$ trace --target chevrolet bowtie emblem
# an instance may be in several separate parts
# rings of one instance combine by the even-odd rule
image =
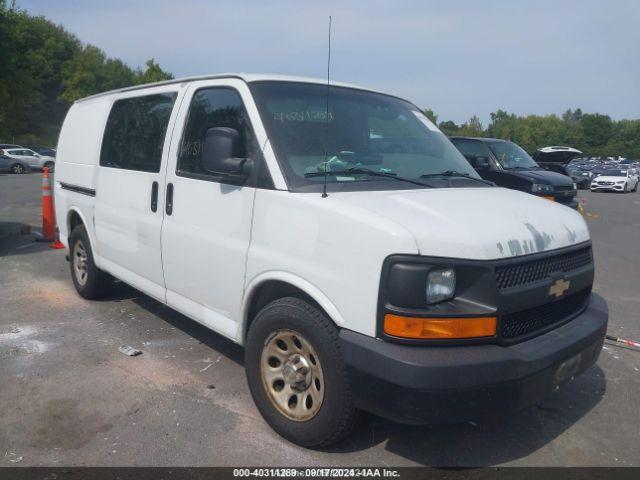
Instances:
[[[570,281],[562,279],[557,279],[551,286],[549,290],[549,295],[558,298],[562,297],[567,290],[568,290],[570,286]]]

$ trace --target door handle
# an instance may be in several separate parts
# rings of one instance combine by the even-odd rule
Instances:
[[[166,203],[165,210],[167,215],[171,215],[172,214],[173,206],[173,192],[174,188],[172,183],[168,183],[167,185],[166,196]]]
[[[152,183],[151,198],[151,209],[152,213],[157,211],[158,191],[158,183],[159,182],[155,181]]]

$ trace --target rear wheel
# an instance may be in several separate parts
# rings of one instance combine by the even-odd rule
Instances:
[[[330,319],[316,307],[300,299],[289,297],[274,301],[260,311],[253,322],[248,332],[245,354],[245,368],[249,386],[256,405],[267,422],[277,433],[292,442],[305,447],[316,447],[325,446],[339,441],[350,433],[355,419],[355,412],[349,379],[338,341],[338,330]]]
[[[55,163],[53,162],[46,162],[44,165],[44,167],[47,167],[49,172],[54,172],[55,167]]]
[[[74,229],[69,239],[70,253],[70,266],[72,279],[77,292],[83,297],[89,299],[99,298],[107,294],[112,283],[112,277],[107,273],[101,270],[95,265],[92,251],[88,236],[84,225],[78,225]]]
[[[25,169],[23,165],[16,163],[17,164],[13,164],[10,169],[11,173],[16,174],[23,174],[25,171]]]

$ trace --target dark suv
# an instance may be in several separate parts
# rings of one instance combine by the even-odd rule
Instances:
[[[500,186],[529,193],[549,199],[573,208],[577,210],[579,204],[576,186],[571,178],[556,172],[548,171],[539,166],[521,147],[512,142],[500,139],[467,137],[451,137],[450,139],[461,152],[483,179],[489,180]]]

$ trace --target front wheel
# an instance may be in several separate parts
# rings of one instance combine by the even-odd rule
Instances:
[[[25,173],[25,169],[23,165],[19,164],[13,164],[10,169],[11,173],[16,174],[21,174]]]
[[[355,419],[355,409],[347,369],[341,354],[338,338],[338,330],[330,319],[316,307],[298,298],[287,297],[274,301],[260,311],[251,325],[247,338],[245,354],[245,366],[248,383],[255,403],[267,423],[279,434],[293,443],[306,447],[317,447],[329,445],[342,439],[350,433]]]

